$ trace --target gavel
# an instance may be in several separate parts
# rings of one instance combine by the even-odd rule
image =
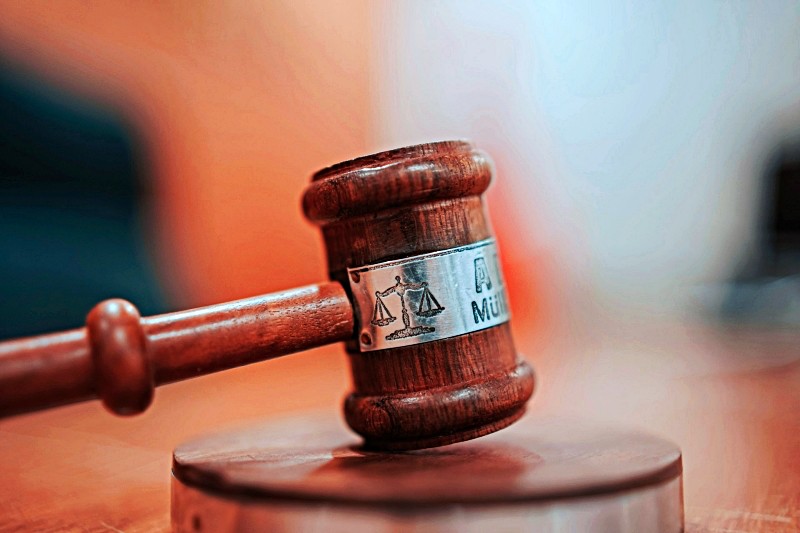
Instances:
[[[330,281],[277,293],[144,318],[131,303],[120,299],[103,300],[90,311],[83,328],[0,343],[0,416],[7,416],[100,397],[107,410],[122,416],[143,412],[152,401],[155,386],[256,362],[336,342],[344,342],[352,372],[353,390],[344,401],[345,420],[370,449],[410,450],[444,445],[478,437],[508,426],[522,415],[535,386],[532,368],[518,356],[512,339],[504,280],[482,197],[493,177],[491,158],[466,141],[445,141],[392,150],[339,163],[315,173],[302,198],[305,215],[323,231]]]

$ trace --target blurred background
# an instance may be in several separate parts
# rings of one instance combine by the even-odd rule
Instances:
[[[730,499],[711,514],[720,525],[756,499],[764,509],[787,503],[760,484],[759,470],[797,464],[799,411],[800,239],[800,9],[795,1],[743,2],[360,2],[260,1],[188,2],[1,1],[0,16],[0,338],[79,326],[94,302],[117,295],[129,299],[148,314],[233,299],[319,281],[326,275],[320,237],[299,212],[301,193],[315,169],[367,153],[435,139],[469,138],[495,158],[499,174],[487,198],[509,284],[516,340],[537,368],[541,382],[532,410],[637,424],[677,440],[686,454],[688,516],[709,516],[702,496],[723,479]],[[135,421],[110,421],[97,405],[76,406],[0,424],[7,437],[0,451],[17,456],[16,477],[30,491],[43,491],[30,468],[54,434],[77,465],[102,453],[85,438],[113,446],[134,446],[152,460],[139,482],[124,478],[123,484],[162,497],[147,475],[163,475],[164,452],[189,435],[227,423],[304,409],[337,406],[347,386],[347,366],[338,346],[168,387],[158,393],[154,409]],[[115,501],[89,502],[80,494],[95,481],[77,469],[70,489],[47,488],[60,502],[51,513],[83,505],[91,513],[113,512]],[[707,466],[708,443],[721,443],[715,465],[738,464],[738,471]],[[133,510],[159,524],[166,501]],[[799,524],[797,507],[787,515],[777,514],[776,528]]]
[[[500,172],[488,200],[517,296],[516,313],[534,323],[571,302],[615,312],[682,314],[725,302],[720,284],[767,267],[756,260],[771,251],[770,230],[798,233],[797,178],[775,199],[780,161],[795,161],[800,130],[800,31],[795,2],[731,3],[659,2],[644,6],[627,3],[512,3],[488,8],[478,3],[310,3],[247,1],[143,6],[122,2],[4,3],[0,31],[0,88],[2,96],[2,336],[9,337],[78,324],[96,300],[114,295],[132,298],[148,312],[225,300],[319,279],[322,264],[319,238],[298,212],[299,196],[314,169],[365,153],[430,140],[469,137],[493,156]],[[778,207],[793,219],[783,228],[772,228]]]

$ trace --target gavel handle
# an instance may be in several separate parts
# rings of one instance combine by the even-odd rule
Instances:
[[[352,306],[340,283],[330,282],[206,307],[143,318],[131,303],[118,299],[102,301],[87,316],[86,328],[8,341],[0,343],[0,417],[76,402],[99,397],[108,409],[117,414],[126,415],[142,412],[150,404],[155,386],[235,367],[351,338],[354,330]]]

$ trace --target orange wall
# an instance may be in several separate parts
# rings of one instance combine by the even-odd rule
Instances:
[[[183,2],[27,2],[0,0],[0,56],[61,85],[117,108],[132,121],[143,137],[153,183],[150,236],[157,254],[157,266],[175,308],[214,303],[319,281],[326,278],[320,233],[303,219],[299,200],[312,172],[326,165],[403,142],[375,145],[379,121],[391,120],[386,106],[413,105],[413,95],[400,94],[394,103],[374,98],[380,72],[371,73],[378,52],[393,36],[372,29],[382,8],[352,0],[340,2],[230,0]],[[553,295],[547,292],[550,265],[541,253],[517,245],[519,228],[509,204],[514,195],[508,173],[514,169],[502,147],[481,143],[497,159],[500,176],[489,193],[490,208],[503,252],[517,335],[524,354],[537,353],[545,340]],[[373,108],[371,101],[383,101],[383,109]]]
[[[56,83],[117,108],[135,124],[144,140],[154,187],[151,236],[157,243],[159,269],[177,305],[204,304],[320,280],[324,271],[319,233],[303,220],[299,206],[301,191],[315,169],[366,151],[368,114],[368,8],[363,2],[93,2],[4,2],[0,2],[0,55]]]

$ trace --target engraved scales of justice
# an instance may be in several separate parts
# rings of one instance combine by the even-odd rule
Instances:
[[[382,299],[394,293],[400,296],[404,328],[395,331],[385,337],[386,340],[395,340],[435,332],[435,327],[418,325],[412,327],[406,304],[405,294],[407,291],[422,290],[418,308],[415,312],[416,315],[426,318],[436,316],[446,308],[442,307],[428,288],[428,282],[414,283],[403,283],[400,276],[395,276],[396,284],[383,291],[375,291],[376,299],[374,312],[371,324],[378,327],[386,326],[396,320]]]

